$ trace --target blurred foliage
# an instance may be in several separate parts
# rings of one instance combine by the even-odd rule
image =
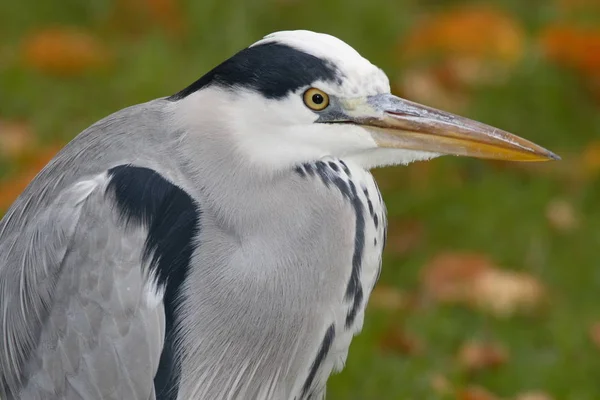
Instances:
[[[232,1],[122,0],[75,1],[4,1],[0,18],[0,208],[5,210],[41,167],[69,140],[94,121],[125,106],[172,94],[227,57],[273,30],[308,29],[330,33],[343,39],[388,73],[396,94],[474,118],[527,137],[563,155],[564,161],[536,166],[451,158],[375,171],[390,211],[390,234],[381,281],[370,304],[363,333],[353,342],[345,372],[330,379],[328,399],[557,399],[590,400],[600,398],[600,301],[600,270],[596,251],[600,244],[600,0],[492,0],[486,1],[424,0],[321,1],[279,0]]]

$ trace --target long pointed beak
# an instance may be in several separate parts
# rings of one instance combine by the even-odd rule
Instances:
[[[368,128],[379,147],[388,148],[398,148],[425,151],[433,153],[512,161],[537,161],[560,160],[559,156],[529,141],[507,132],[466,118],[425,106],[388,94],[367,97],[367,102],[349,102],[343,105],[354,122]]]

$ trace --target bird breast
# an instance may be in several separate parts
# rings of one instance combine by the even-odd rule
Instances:
[[[304,389],[311,385],[315,388],[322,388],[332,370],[339,370],[343,367],[351,340],[362,328],[365,308],[369,296],[380,274],[382,253],[386,237],[386,210],[376,183],[371,174],[367,171],[343,160],[331,159],[304,164],[296,168],[296,172],[301,178],[308,179],[324,188],[330,195],[340,197],[351,211],[352,217],[332,229],[348,229],[353,239],[348,249],[349,261],[342,267],[348,272],[342,300],[330,306],[335,310],[332,323],[327,327]],[[313,375],[321,375],[309,383]]]
[[[379,274],[385,237],[386,215],[379,191],[370,173],[351,163],[335,159],[328,159],[297,166],[291,177],[271,192],[263,195],[264,201],[253,201],[253,211],[266,215],[255,232],[233,235],[220,227],[218,220],[207,209],[202,215],[199,242],[189,280],[185,313],[194,330],[184,336],[183,385],[181,392],[201,398],[209,398],[221,388],[247,394],[246,398],[288,398],[292,399],[319,398],[331,372],[342,368],[353,336],[362,328],[365,305]],[[283,207],[265,205],[269,199],[288,205]],[[214,365],[229,365],[227,370],[215,370]],[[232,380],[238,383],[239,390],[231,387]]]

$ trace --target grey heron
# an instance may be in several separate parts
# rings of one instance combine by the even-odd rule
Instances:
[[[366,303],[379,275],[386,234],[386,210],[370,168],[430,159],[445,154],[509,160],[536,161],[559,159],[556,155],[524,139],[480,123],[392,96],[387,76],[343,41],[328,35],[304,31],[288,31],[271,34],[223,62],[188,87],[171,96],[126,108],[101,120],[79,134],[37,176],[0,221],[0,395],[4,399],[322,399],[329,375],[344,366],[351,340],[362,328]]]

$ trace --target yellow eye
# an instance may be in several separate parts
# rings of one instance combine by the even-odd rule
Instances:
[[[326,108],[329,104],[329,96],[324,92],[318,89],[314,88],[309,88],[304,94],[304,102],[306,106],[315,111],[320,111]]]

